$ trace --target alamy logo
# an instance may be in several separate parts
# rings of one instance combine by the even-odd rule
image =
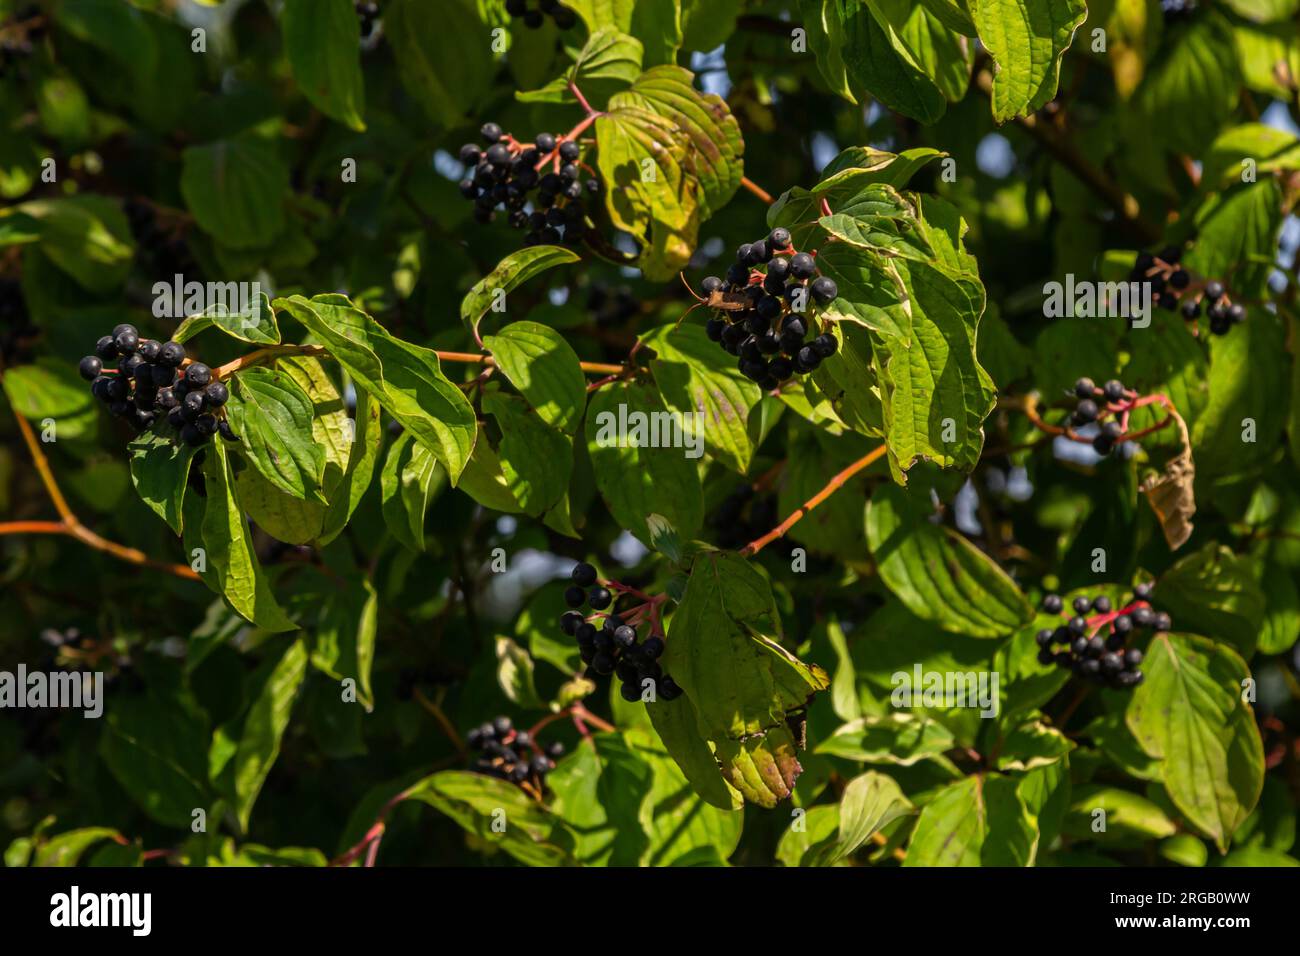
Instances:
[[[44,708],[81,709],[85,718],[99,718],[103,711],[103,674],[99,672],[61,672],[47,673],[39,671],[29,672],[24,664],[19,664],[16,672],[0,671],[0,709]]]
[[[1145,328],[1150,325],[1152,310],[1152,285],[1146,282],[1076,282],[1073,273],[1067,273],[1064,284],[1053,281],[1045,283],[1043,290],[1045,298],[1043,315],[1049,318],[1071,317],[1078,318],[1127,318],[1134,328]]]
[[[155,317],[180,320],[193,315],[206,314],[214,316],[243,316],[246,327],[259,325],[262,293],[259,282],[201,282],[194,280],[186,282],[182,274],[176,273],[172,282],[160,281],[154,284],[152,290],[154,297],[152,312]]]
[[[897,708],[923,707],[930,708],[978,708],[982,717],[994,717],[998,715],[999,695],[999,672],[957,672],[925,671],[918,662],[912,672],[896,672],[890,677],[894,688],[891,694],[891,704]]]
[[[677,411],[648,412],[640,411],[629,411],[626,404],[620,403],[617,414],[611,411],[602,411],[596,415],[597,432],[595,440],[598,447],[683,448],[687,459],[698,459],[703,453],[704,412],[697,412],[687,415]]]
[[[51,898],[50,924],[54,927],[68,928],[83,927],[130,927],[135,936],[148,936],[151,931],[151,893],[81,893],[78,886],[73,885],[68,893],[56,893]]]

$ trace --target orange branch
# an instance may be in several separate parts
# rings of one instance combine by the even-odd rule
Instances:
[[[183,578],[198,580],[200,576],[188,566],[155,561],[140,551],[105,539],[83,525],[71,509],[59,488],[49,464],[30,425],[22,414],[15,408],[14,417],[45,489],[61,518],[62,522],[24,521],[0,524],[0,534],[34,533],[39,534],[63,534],[74,538],[89,546],[126,562],[167,572]]]
[[[783,536],[806,515],[829,497],[855,475],[884,455],[887,449],[886,444],[881,444],[866,455],[851,464],[833,477],[821,490],[770,532],[744,546],[739,553],[746,557],[752,556],[773,541]]]
[[[766,204],[771,205],[774,201],[773,197],[766,191],[746,177],[742,177],[740,185],[749,191]]]

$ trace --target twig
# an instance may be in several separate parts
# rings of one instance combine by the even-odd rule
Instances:
[[[190,566],[155,561],[140,551],[105,539],[85,526],[71,509],[59,488],[49,464],[30,425],[22,414],[15,408],[14,417],[46,491],[62,520],[58,522],[34,521],[22,521],[0,524],[0,534],[34,533],[39,534],[60,534],[72,537],[93,548],[126,562],[166,572],[185,579],[200,580],[199,576]]]
[[[464,743],[454,726],[438,704],[428,699],[419,689],[415,688],[413,694],[418,703],[433,715],[448,738],[459,754],[464,755],[466,751]]]
[[[757,553],[764,547],[785,534],[808,513],[819,505],[855,475],[884,455],[887,449],[886,444],[881,444],[866,455],[851,464],[837,474],[817,493],[773,530],[744,546],[739,553],[747,558]]]
[[[773,196],[751,180],[746,177],[742,177],[740,185],[746,189],[766,204],[771,205],[774,201]]]

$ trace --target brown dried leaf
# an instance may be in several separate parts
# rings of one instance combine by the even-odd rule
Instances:
[[[1175,551],[1187,541],[1194,529],[1190,519],[1196,512],[1193,488],[1195,473],[1187,424],[1175,409],[1170,409],[1170,416],[1174,419],[1179,431],[1181,451],[1166,462],[1163,470],[1146,478],[1140,486],[1157,517],[1170,549]]]

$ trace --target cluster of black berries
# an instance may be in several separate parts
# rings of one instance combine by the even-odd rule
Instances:
[[[1136,398],[1136,392],[1129,389],[1119,380],[1111,379],[1099,388],[1091,379],[1084,377],[1075,382],[1074,391],[1078,401],[1070,417],[1071,425],[1078,427],[1098,422]],[[1123,438],[1125,430],[1118,420],[1112,419],[1108,421],[1101,421],[1098,433],[1092,440],[1092,447],[1097,454],[1104,456],[1109,455]]]
[[[213,379],[209,366],[196,362],[187,362],[184,347],[178,343],[141,339],[133,325],[121,324],[97,342],[94,355],[84,357],[79,364],[80,375],[91,383],[91,393],[107,405],[111,414],[126,420],[140,431],[151,427],[160,415],[165,415],[167,423],[177,430],[182,441],[194,448],[205,444],[218,432],[229,441],[237,440],[221,410],[229,398],[227,386]],[[104,363],[117,362],[115,372],[107,369]]]
[[[738,356],[740,372],[769,391],[794,375],[809,373],[837,350],[837,340],[829,333],[818,334],[811,342],[806,341],[811,321],[810,305],[825,306],[838,296],[837,284],[828,277],[818,277],[814,256],[792,249],[790,231],[780,226],[763,239],[741,245],[724,278],[709,275],[701,284],[705,304],[716,312],[705,325],[708,336],[730,354]]]
[[[1103,595],[1093,599],[1081,596],[1072,601],[1073,614],[1064,626],[1040,630],[1036,636],[1039,662],[1069,668],[1078,676],[1117,688],[1132,688],[1141,683],[1144,676],[1139,667],[1144,657],[1139,649],[1125,647],[1136,630],[1168,631],[1172,624],[1168,614],[1153,611],[1149,603],[1153,588],[1150,584],[1140,584],[1134,587],[1133,601],[1121,609],[1113,610],[1110,600]],[[1042,610],[1049,614],[1065,614],[1063,600],[1058,594],[1047,594],[1042,603]],[[1053,646],[1063,646],[1062,650],[1053,650]]]
[[[577,141],[561,139],[550,133],[539,133],[532,144],[520,143],[494,123],[487,123],[479,131],[488,145],[485,150],[474,144],[464,144],[458,158],[471,172],[459,184],[460,193],[475,204],[474,218],[481,223],[492,222],[498,207],[505,208],[510,226],[527,230],[523,244],[578,244],[586,230],[586,210],[582,196],[599,194],[602,185],[596,176],[582,181],[581,149]],[[557,168],[543,174],[541,170],[548,162]]]
[[[356,13],[359,19],[360,36],[362,40],[369,38],[373,32],[376,23],[380,17],[379,5],[374,2],[355,2]]]
[[[577,15],[572,9],[562,6],[558,0],[538,0],[536,9],[530,9],[527,0],[506,0],[506,11],[512,18],[521,18],[526,26],[532,30],[542,27],[546,14],[551,17],[557,28],[567,30],[576,25]]]
[[[39,329],[32,323],[18,279],[0,278],[0,357],[6,365],[12,365],[26,356],[31,345],[39,335]]]
[[[1177,309],[1186,321],[1195,321],[1201,314],[1204,305],[1212,334],[1225,335],[1232,326],[1245,320],[1248,312],[1242,304],[1231,302],[1221,281],[1213,280],[1206,282],[1201,290],[1192,282],[1190,274],[1180,265],[1181,251],[1178,247],[1170,246],[1156,253],[1139,253],[1128,280],[1150,286],[1152,299],[1158,307],[1171,311]]]
[[[10,66],[31,55],[35,43],[41,39],[45,31],[45,24],[39,5],[31,4],[6,23],[0,23],[0,76],[6,75]]]
[[[177,227],[165,228],[159,221],[157,209],[148,202],[135,198],[128,198],[123,205],[123,210],[140,253],[142,260],[151,274],[170,278],[175,275],[197,276],[198,266],[185,239],[179,232]]]
[[[593,282],[589,290],[587,300],[587,309],[598,327],[606,328],[623,325],[640,312],[640,304],[629,286],[611,287],[601,282]]]
[[[555,766],[555,762],[566,753],[563,744],[557,741],[542,748],[526,730],[516,730],[507,716],[500,716],[471,730],[467,733],[467,742],[470,748],[479,753],[471,766],[475,771],[519,784],[532,782],[539,791],[544,784],[544,778]]]
[[[590,678],[615,674],[621,682],[620,694],[629,702],[640,701],[645,680],[653,681],[657,698],[670,701],[680,697],[682,690],[671,677],[663,672],[658,660],[666,648],[661,635],[653,635],[638,643],[637,629],[612,611],[614,599],[610,591],[597,583],[597,570],[588,563],[579,563],[572,571],[572,584],[565,591],[565,603],[572,609],[561,616],[560,627],[564,634],[576,638],[583,662],[589,665],[585,674]],[[578,609],[587,604],[593,611],[605,612],[602,627],[598,628]]]
[[[1223,284],[1215,279],[1204,284],[1203,299],[1207,303],[1206,312],[1212,334],[1225,335],[1233,325],[1243,322],[1247,316],[1246,307],[1240,303],[1232,303]],[[1184,317],[1190,320],[1196,318],[1200,311],[1201,298],[1185,302],[1182,310]]]

